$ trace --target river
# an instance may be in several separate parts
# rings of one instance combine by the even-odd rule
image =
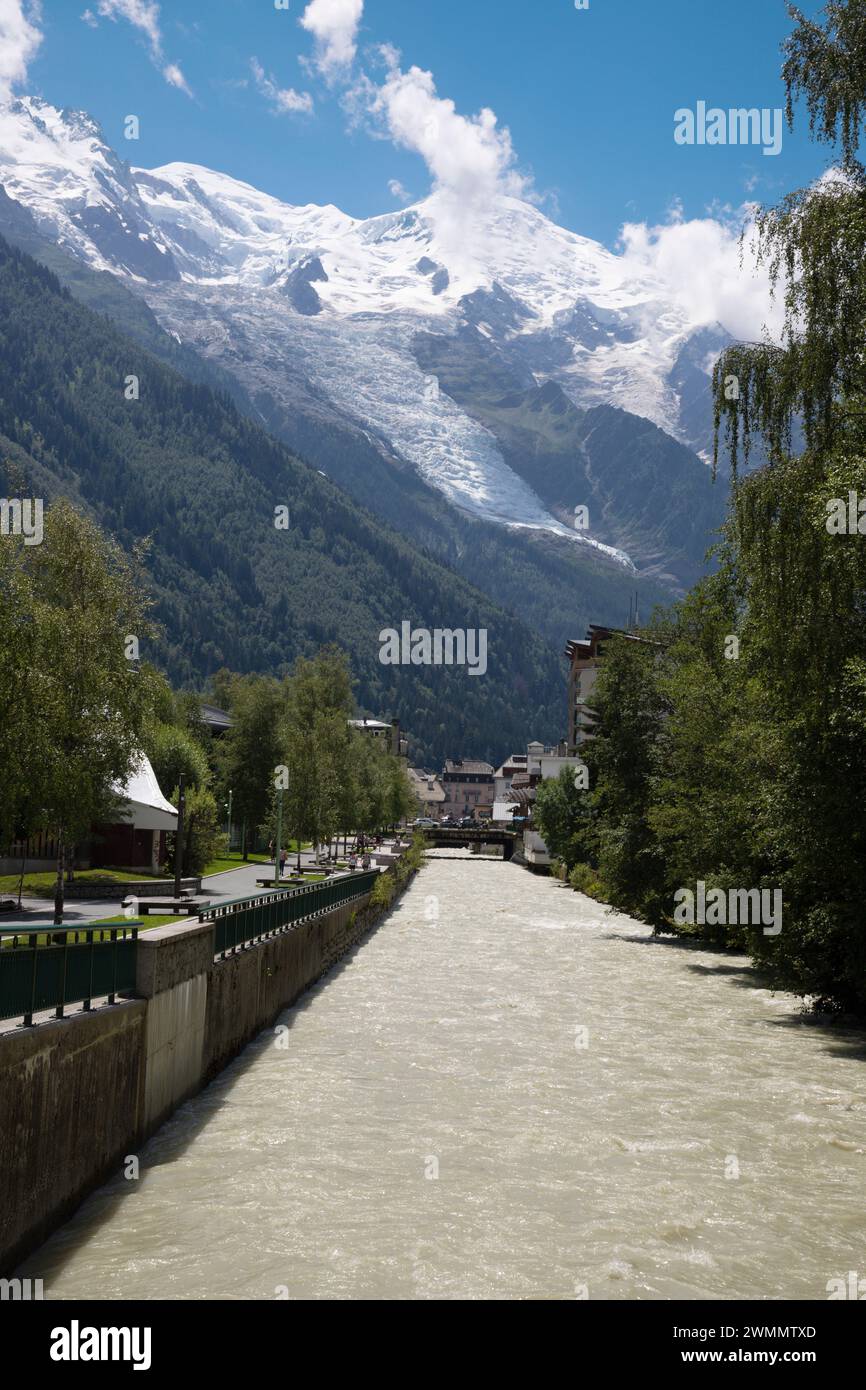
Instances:
[[[437,851],[386,922],[282,1019],[286,1031],[265,1033],[202,1094],[191,1101],[141,1150],[139,1180],[118,1179],[101,1190],[18,1272],[45,1279],[45,1298],[283,1298],[826,1299],[828,1282],[855,1270],[865,1279],[866,1036],[807,1019],[795,999],[756,988],[746,960],[652,939],[647,928],[516,866]]]

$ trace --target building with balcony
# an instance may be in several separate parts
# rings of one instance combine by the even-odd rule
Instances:
[[[610,640],[615,637],[635,642],[646,642],[646,640],[628,631],[590,624],[586,640],[572,640],[567,643],[565,654],[569,661],[568,694],[568,743],[570,748],[575,749],[592,736],[594,717],[591,706],[591,696],[596,684],[598,669],[604,658],[606,647]]]

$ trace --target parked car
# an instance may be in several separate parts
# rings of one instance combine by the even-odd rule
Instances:
[[[413,826],[416,828],[436,828],[437,822],[429,817],[418,817],[413,822]]]
[[[460,819],[459,824],[460,828],[474,828],[477,823],[473,816],[465,816]]]
[[[443,828],[458,828],[458,822],[453,817],[447,816],[440,820],[439,825]]]

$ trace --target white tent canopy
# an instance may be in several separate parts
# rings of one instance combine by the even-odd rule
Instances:
[[[136,830],[153,831],[175,831],[177,826],[177,810],[163,795],[152,767],[147,757],[142,753],[125,785],[115,784],[114,790],[128,803],[118,817],[122,823],[132,824]]]

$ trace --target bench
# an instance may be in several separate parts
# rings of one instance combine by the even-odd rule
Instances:
[[[158,915],[184,915],[192,916],[210,908],[211,903],[207,901],[196,902],[186,899],[181,901],[173,900],[147,899],[149,900],[136,900],[136,910],[143,915],[154,913]],[[123,905],[129,905],[127,900]]]

